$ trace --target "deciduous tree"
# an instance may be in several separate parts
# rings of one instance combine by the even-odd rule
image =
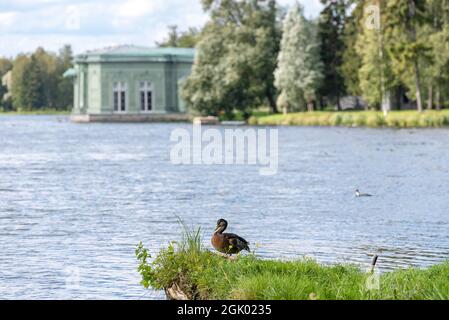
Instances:
[[[224,112],[231,118],[233,110],[239,110],[248,118],[252,109],[266,102],[276,111],[275,98],[276,93],[273,83],[273,74],[276,64],[276,59],[279,43],[279,35],[276,22],[276,5],[274,0],[246,0],[242,1],[230,0],[203,0],[203,8],[212,17],[203,30],[197,45],[197,56],[191,74],[184,83],[182,95],[190,108],[204,114],[217,114]]]
[[[178,26],[174,25],[168,26],[169,32],[167,38],[161,42],[155,42],[160,47],[171,47],[190,48],[194,48],[199,38],[200,32],[197,28],[191,27],[187,31],[181,32],[178,31]]]
[[[352,0],[349,4],[350,6],[354,6],[350,14],[346,19],[346,24],[343,37],[344,45],[344,51],[342,57],[342,63],[340,69],[340,71],[345,83],[346,92],[351,95],[355,96],[359,96],[362,94],[360,89],[359,72],[361,65],[361,58],[356,49],[357,38],[362,31],[361,26],[362,20],[364,16],[363,12],[365,0]]]
[[[385,40],[386,48],[392,60],[392,68],[396,75],[401,78],[413,93],[417,103],[417,110],[422,112],[422,74],[421,65],[422,61],[426,59],[429,52],[429,45],[426,43],[427,39],[420,39],[418,36],[418,29],[428,22],[426,15],[426,0],[387,0],[385,10],[382,11],[385,18]],[[413,86],[404,78],[408,76],[412,78]]]
[[[358,73],[358,77],[361,94],[367,103],[372,107],[379,107],[389,101],[390,92],[397,84],[391,70],[391,61],[385,50],[385,21],[386,17],[382,14],[385,3],[379,0],[364,1],[362,10],[363,15],[359,22],[359,30],[355,46],[361,64]]]
[[[344,36],[346,24],[346,13],[348,0],[320,0],[324,7],[320,14],[318,26],[320,43],[320,52],[321,60],[324,65],[323,72],[323,80],[319,89],[320,95],[326,97],[328,101],[334,103],[340,110],[340,99],[346,92],[345,83],[341,69],[345,45],[344,40]]]

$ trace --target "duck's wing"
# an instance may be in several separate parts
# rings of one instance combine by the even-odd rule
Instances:
[[[225,233],[227,234],[223,234],[230,244],[240,250],[245,250],[250,251],[249,244],[250,243],[243,238],[235,234],[229,233]]]

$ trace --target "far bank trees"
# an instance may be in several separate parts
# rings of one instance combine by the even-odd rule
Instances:
[[[14,110],[22,110],[26,111],[42,109],[57,109],[64,110],[69,109],[72,103],[73,95],[73,82],[69,79],[63,78],[63,74],[67,69],[71,67],[73,56],[71,47],[67,45],[62,48],[58,54],[47,52],[42,48],[38,48],[33,54],[21,54],[16,57],[12,63],[12,105]]]
[[[191,74],[184,84],[182,94],[189,108],[201,114],[214,115],[223,114],[231,119],[235,110],[241,112],[245,118],[249,117],[251,110],[262,105],[268,105],[273,112],[277,112],[276,101],[276,91],[274,85],[274,72],[276,65],[276,60],[279,49],[280,32],[277,21],[277,9],[275,0],[246,0],[238,1],[202,0],[204,10],[209,13],[211,18],[204,28],[197,44],[197,55]]]
[[[275,85],[279,93],[278,100],[278,104],[285,112],[290,111],[302,111],[306,109],[313,112],[316,94],[323,78],[319,47],[315,25],[305,19],[303,13],[302,7],[296,2],[289,11],[283,25],[283,32],[279,56],[278,57],[278,66],[275,72]]]

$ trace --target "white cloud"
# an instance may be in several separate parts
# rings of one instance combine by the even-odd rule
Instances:
[[[55,3],[59,3],[63,1],[59,0],[16,0],[14,1],[16,4],[23,5],[38,4],[44,4]]]
[[[112,5],[112,12],[115,16],[129,18],[133,18],[142,17],[152,13],[155,13],[157,9],[161,7],[162,2],[151,1],[145,0],[128,0]]]
[[[17,16],[17,12],[0,12],[0,31],[5,28],[10,27],[15,21]]]

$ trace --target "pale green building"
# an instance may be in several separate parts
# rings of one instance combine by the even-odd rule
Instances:
[[[76,56],[74,62],[74,68],[67,70],[64,76],[74,78],[74,102],[72,116],[72,120],[80,122],[99,121],[142,121],[181,120],[186,119],[186,108],[180,96],[180,89],[182,81],[190,74],[195,52],[194,49],[180,48],[151,48],[135,46],[119,46],[87,52]]]

